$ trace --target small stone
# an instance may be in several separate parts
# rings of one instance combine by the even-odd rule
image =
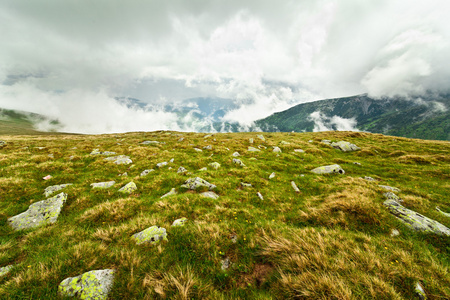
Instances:
[[[178,142],[182,142],[184,139],[182,136],[179,140],[178,138]]]
[[[176,195],[177,193],[175,188],[172,188],[169,192],[160,197],[160,198],[164,198],[172,195]]]
[[[258,148],[261,149],[267,149],[267,147],[263,145],[258,145]]]
[[[102,182],[89,184],[93,187],[91,188],[100,188],[105,189],[110,187],[114,185],[115,183],[115,181],[110,181],[106,182]]]
[[[127,172],[122,173],[124,174],[120,174],[117,176],[127,177],[128,176]]]
[[[323,139],[325,140],[320,141],[323,143],[329,145],[331,145],[331,141],[329,140]]]
[[[361,149],[354,144],[344,141],[338,141],[340,142],[335,142],[331,143],[331,146],[336,149],[340,150],[344,152],[348,152],[360,150]]]
[[[173,158],[168,161],[171,163],[175,162],[174,161],[174,158]]]
[[[260,152],[260,150],[254,147],[250,146],[248,148],[249,153],[250,152]]]
[[[204,168],[199,169],[199,171],[207,171],[207,167],[202,167]]]
[[[177,219],[173,222],[172,227],[180,227],[184,226],[187,221],[187,218],[183,217],[184,218]]]
[[[198,152],[202,152],[203,150],[198,148],[194,148],[194,150]]]
[[[386,199],[390,200],[399,201],[397,202],[401,202],[404,201],[400,199],[397,195],[392,192],[387,192],[383,194],[386,198]]]
[[[235,152],[231,155],[234,157],[236,157],[240,156],[239,152]]]
[[[230,235],[230,238],[233,243],[237,243],[238,238],[237,234],[234,234],[234,233]]]
[[[140,144],[145,145],[155,145],[161,143],[157,141],[143,141],[145,142],[141,142]]]
[[[397,236],[401,233],[396,229],[392,229],[391,232],[390,236],[393,237]]]
[[[52,178],[52,176],[50,175],[46,175],[48,176],[43,177],[43,180],[48,180]]]
[[[252,138],[250,138],[249,141],[250,144],[253,144],[254,143],[254,139]]]
[[[273,150],[273,152],[277,153],[281,153],[282,152],[280,148],[278,147],[274,147]]]
[[[207,198],[218,199],[219,197],[220,196],[215,193],[211,191],[207,191],[209,192],[204,192],[200,194],[203,197]]]
[[[211,137],[213,135],[207,134],[209,135],[205,135],[203,138],[205,139]]]
[[[187,171],[187,169],[183,168],[185,167],[180,166],[177,171],[178,174],[186,173]]]
[[[203,149],[210,150],[212,150],[212,146],[210,145],[206,145],[208,146],[203,147]]]
[[[45,197],[47,197],[54,193],[55,192],[60,190],[68,186],[72,185],[72,183],[68,183],[68,184],[55,185],[47,187],[44,192]]]
[[[304,150],[300,149],[294,149],[294,152],[302,153],[306,152]]]
[[[447,213],[439,209],[441,208],[437,207],[436,208],[437,212],[438,211],[442,214],[447,217],[450,217],[450,213]]]
[[[273,179],[276,175],[275,176],[275,172],[273,172],[269,175],[269,179]]]
[[[4,267],[0,267],[0,277],[1,277],[7,274],[12,270],[14,266],[12,265],[8,265]]]
[[[361,165],[361,163],[357,162],[353,162],[353,164],[358,165],[362,166]]]
[[[293,187],[294,191],[298,193],[299,192],[300,192],[299,188],[297,186],[294,181],[291,181],[291,186]]]
[[[362,178],[368,181],[375,181],[377,180],[369,176],[365,176]]]
[[[280,144],[283,145],[289,145],[290,143],[285,141],[281,141]]]
[[[222,264],[221,269],[224,270],[228,269],[231,265],[232,264],[230,259],[227,257],[221,261]]]
[[[165,162],[160,162],[162,163],[158,163],[156,166],[159,168],[160,168],[167,165],[169,163]]]
[[[388,186],[384,185],[380,185],[378,186],[386,190],[396,192],[400,192],[401,190],[395,187]]]
[[[140,177],[142,177],[146,176],[151,172],[156,171],[153,169],[147,169],[143,171],[142,171],[140,175]]]
[[[234,158],[233,160],[233,164],[234,163],[242,167],[245,167],[245,164],[239,159]]]
[[[247,183],[241,182],[241,186],[244,187],[251,187],[253,186],[249,183]]]
[[[415,288],[414,290],[416,294],[420,300],[426,300],[427,298],[423,287],[420,282],[416,282]]]
[[[216,162],[214,162],[207,165],[209,166],[216,170],[221,167],[220,163]]]
[[[194,190],[200,187],[206,187],[210,190],[211,190],[217,187],[216,186],[199,177],[194,177],[196,178],[190,178],[187,180],[185,182],[181,187],[191,189],[189,190]]]
[[[50,158],[54,158],[54,155],[52,154],[48,154],[49,159]]]
[[[6,146],[8,144],[4,141],[0,141],[0,148],[2,148]]]
[[[123,187],[119,189],[119,192],[131,194],[133,191],[137,190],[137,187],[135,183],[134,182],[130,182],[124,186]]]
[[[310,140],[307,142],[312,143],[313,143],[313,140]]]
[[[58,287],[58,293],[63,297],[77,297],[81,299],[91,299],[106,300],[111,289],[113,285],[115,271],[111,269],[105,269],[103,270],[96,270],[90,271],[76,277],[69,277],[62,281]]]
[[[265,139],[263,135],[257,135],[257,139],[258,138],[263,142],[265,142]]]
[[[116,164],[131,164],[132,162],[132,160],[128,157],[130,156],[120,155],[118,156],[110,157],[103,159],[107,161],[112,161]]]
[[[319,174],[328,174],[333,173],[344,174],[345,172],[339,165],[335,164],[336,165],[331,165],[319,167],[312,170],[311,171],[312,173]]]
[[[157,243],[162,240],[166,240],[167,242],[167,236],[166,229],[158,226],[152,226],[140,232],[133,235],[132,234],[132,238],[136,240],[136,244],[139,245],[145,243],[151,243],[149,244]]]
[[[257,192],[257,196],[261,199],[259,200],[264,200],[264,199],[261,193],[259,192]]]
[[[8,219],[9,225],[16,230],[28,229],[48,224],[52,224],[56,222],[61,210],[67,199],[67,194],[61,193],[51,198],[34,203],[29,206],[28,210],[18,215],[12,217]]]

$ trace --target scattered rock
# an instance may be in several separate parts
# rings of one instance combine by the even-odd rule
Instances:
[[[92,299],[106,300],[111,289],[113,284],[114,276],[115,271],[111,269],[105,269],[103,270],[96,270],[90,271],[76,277],[69,277],[62,281],[58,287],[58,291],[61,296],[66,297],[77,297],[81,299]]]
[[[133,191],[137,190],[137,187],[135,183],[134,182],[130,182],[124,186],[123,187],[119,189],[119,192],[131,194]]]
[[[450,236],[450,229],[438,222],[434,220],[428,218],[414,211],[408,209],[404,207],[397,202],[393,200],[387,200],[382,204],[389,209],[390,212],[404,223],[411,228],[417,231],[429,232],[434,233],[439,235],[443,235]]]
[[[421,282],[416,282],[416,284],[414,290],[416,294],[420,300],[425,300],[427,299],[423,286],[419,283]]]
[[[160,144],[160,142],[156,141],[146,141],[139,143],[142,145],[151,145]]]
[[[122,176],[123,177],[127,177],[128,176],[127,172],[125,172],[122,174],[117,175],[120,177]]]
[[[290,143],[285,141],[281,141],[280,144],[283,145],[289,145]]]
[[[105,189],[110,187],[114,185],[115,183],[115,181],[107,181],[109,182],[105,182],[93,183],[91,184],[92,188],[100,188]]]
[[[207,165],[217,170],[221,165],[219,164],[221,163],[215,162],[209,164]]]
[[[257,135],[257,139],[258,138],[263,142],[265,142],[265,139],[263,135]]]
[[[109,151],[102,152],[98,149],[94,149],[90,154],[91,155],[114,155],[117,153]]]
[[[177,173],[180,173],[178,174],[182,173],[186,173],[187,171],[187,169],[183,168],[185,167],[180,166],[177,171]]]
[[[395,187],[388,186],[384,185],[380,185],[378,186],[386,190],[396,192],[400,192],[401,190]]]
[[[234,158],[233,160],[233,164],[234,163],[242,167],[245,167],[245,164],[239,159]]]
[[[43,180],[48,180],[52,178],[52,176],[50,175],[46,175],[48,176],[43,177]]]
[[[365,176],[362,178],[368,181],[375,181],[377,180],[369,176]]]
[[[269,175],[269,179],[273,179],[276,175],[275,176],[275,172],[273,172]]]
[[[353,162],[353,164],[358,165],[362,166],[361,165],[361,163],[357,162]]]
[[[252,144],[254,143],[254,139],[253,138],[249,138],[249,143]]]
[[[182,142],[184,139],[182,136],[179,140],[178,138],[178,142]]]
[[[198,152],[202,152],[202,149],[196,148],[193,149]]]
[[[0,141],[0,148],[2,148],[6,146],[8,144],[4,141]]]
[[[344,152],[356,151],[361,149],[354,144],[344,141],[338,141],[340,142],[335,142],[331,143],[331,146],[336,149],[338,149]]]
[[[160,198],[164,198],[172,195],[176,195],[177,193],[175,188],[172,188],[169,192],[160,197]]]
[[[177,219],[173,222],[172,226],[175,227],[180,227],[184,226],[187,221],[187,218],[183,217],[184,218]]]
[[[233,243],[237,243],[238,238],[237,234],[234,233],[230,235],[230,238]]]
[[[264,200],[264,199],[261,193],[259,192],[257,192],[257,196],[261,199],[259,200]]]
[[[260,150],[254,147],[250,146],[248,148],[249,153],[250,152],[260,152]]]
[[[311,170],[312,173],[319,174],[325,174],[336,173],[343,174],[346,172],[337,164],[333,164],[335,165],[322,166]]]
[[[14,266],[12,265],[8,265],[4,267],[0,267],[0,277],[1,277],[7,274],[12,270]]]
[[[207,134],[209,135],[205,135],[203,138],[205,139],[211,137],[213,135]]]
[[[258,148],[261,149],[267,149],[267,147],[262,145],[259,145]]]
[[[44,225],[49,224],[55,223],[60,213],[63,206],[67,199],[67,194],[61,193],[48,199],[34,203],[29,206],[28,210],[18,215],[12,217],[8,219],[9,225],[15,229],[15,230],[19,230],[33,228]]]
[[[153,169],[147,169],[143,171],[142,171],[140,175],[140,177],[142,177],[146,176],[151,172],[156,171]]]
[[[47,147],[35,147],[39,150],[42,150],[46,148]]]
[[[294,181],[291,181],[291,186],[293,187],[294,191],[298,193],[299,192],[300,192],[299,188],[297,186]]]
[[[174,158],[173,158],[168,161],[171,163],[175,162],[174,161]]]
[[[110,157],[103,159],[107,161],[112,161],[116,164],[131,164],[132,162],[132,160],[128,157],[130,156],[120,155],[118,156]]]
[[[207,191],[209,192],[204,192],[200,194],[203,197],[215,199],[218,199],[219,197],[220,196],[215,193],[211,191]]]
[[[320,141],[323,143],[329,145],[331,145],[331,141],[329,140],[323,139],[325,140]],[[310,142],[312,142],[311,140]]]
[[[52,154],[48,154],[48,157],[53,159],[54,157],[54,155]]]
[[[450,217],[450,213],[447,213],[439,209],[439,207],[436,207],[436,210],[440,212],[442,214],[447,217]]]
[[[217,187],[216,186],[199,177],[194,177],[196,178],[190,178],[187,180],[185,182],[181,187],[189,189],[194,190],[200,187],[206,187],[210,190],[211,190]]]
[[[391,192],[387,192],[383,194],[388,200],[393,200],[398,202],[402,202],[404,200],[402,200],[395,194]]]
[[[212,146],[210,145],[206,145],[208,146],[203,147],[203,149],[208,150],[212,150]]]
[[[277,153],[281,153],[282,152],[280,148],[278,147],[274,147],[273,150],[273,152]]]
[[[72,185],[72,183],[68,183],[68,184],[55,185],[47,187],[44,191],[45,198],[46,197],[48,197],[55,192],[60,190],[68,186]]]
[[[207,171],[207,167],[202,167],[204,168],[199,169],[199,171]]]
[[[253,186],[249,183],[247,183],[241,182],[241,186],[244,187],[251,187]]]
[[[169,163],[165,162],[160,162],[162,163],[158,163],[156,166],[159,168],[160,168],[167,165]]]
[[[390,236],[392,237],[397,236],[401,233],[396,229],[392,229],[391,232]]]
[[[294,152],[302,153],[306,152],[304,150],[300,149],[294,149]]]
[[[230,259],[227,257],[221,261],[222,266],[221,267],[222,270],[224,270],[228,269],[231,265],[232,264]]]
[[[166,229],[158,226],[152,226],[140,232],[133,235],[132,238],[136,240],[137,245],[139,245],[145,243],[157,243],[162,240],[166,240],[167,242],[167,236]]]
[[[240,156],[239,152],[235,152],[231,155],[234,157],[236,157]]]

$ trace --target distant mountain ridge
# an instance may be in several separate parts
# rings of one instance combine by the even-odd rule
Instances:
[[[333,118],[355,124],[356,129],[373,133],[380,133],[388,135],[425,139],[444,140],[450,140],[450,94],[440,95],[430,94],[424,97],[410,99],[400,98],[388,98],[376,99],[363,95],[342,98],[328,99],[300,104],[282,112],[278,112],[268,117],[255,122],[255,126],[264,131],[284,131],[309,132],[317,130],[319,120],[331,130],[338,130],[339,121],[333,122]]]

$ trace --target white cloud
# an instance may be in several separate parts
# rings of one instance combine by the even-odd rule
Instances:
[[[340,131],[360,131],[356,127],[357,123],[355,119],[353,118],[348,119],[337,116],[333,116],[330,118],[323,114],[319,111],[316,111],[310,114],[309,119],[314,122],[314,127],[313,132],[327,131],[331,131],[335,130]]]

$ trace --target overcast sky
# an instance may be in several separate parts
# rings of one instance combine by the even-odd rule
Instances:
[[[301,102],[366,93],[374,97],[419,94],[427,90],[449,91],[450,73],[450,1],[446,0],[269,0],[168,0],[164,1],[148,0],[98,0],[94,1],[62,0],[0,0],[0,107],[25,110],[57,117],[66,125],[66,130],[80,132],[111,132],[164,129],[189,130],[177,127],[175,115],[165,112],[147,112],[123,107],[112,99],[116,96],[135,97],[149,103],[165,103],[195,97],[212,96],[233,99],[242,106],[226,116],[226,120],[236,120],[245,124]]]

